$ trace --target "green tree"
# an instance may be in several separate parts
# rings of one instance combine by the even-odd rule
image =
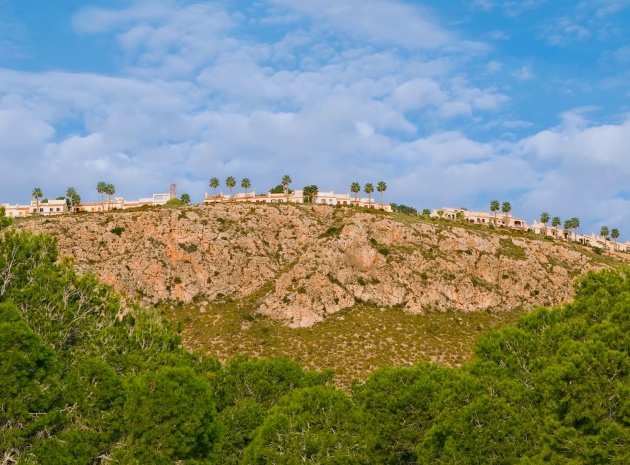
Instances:
[[[549,222],[550,218],[549,214],[547,212],[543,212],[540,216],[540,221],[543,225],[544,229],[545,236],[546,235],[547,223]]]
[[[1,230],[7,227],[12,223],[11,218],[7,217],[5,207],[0,205],[0,230]]]
[[[209,182],[209,186],[213,189],[213,196],[216,197],[216,190],[219,186],[220,185],[219,180],[217,177],[212,177]]]
[[[26,452],[38,434],[45,435],[47,428],[54,418],[59,394],[58,378],[60,370],[53,349],[42,341],[40,337],[27,326],[14,303],[0,303],[0,377],[2,384],[0,391],[0,449],[7,463],[20,463],[19,457]]]
[[[425,208],[425,209],[422,210],[422,216],[425,217],[429,217],[431,213],[430,210]]]
[[[600,234],[604,239],[606,242],[610,233],[609,228],[606,226],[602,226],[600,230]]]
[[[365,464],[369,462],[362,430],[362,419],[359,410],[347,396],[336,388],[327,386],[319,386],[294,391],[282,399],[276,407],[272,408],[244,453],[242,464],[281,463],[293,464],[302,463],[333,464]]]
[[[230,193],[230,199],[233,200],[232,194],[232,190],[236,185],[236,181],[234,177],[232,176],[227,176],[225,183],[227,188],[228,186]]]
[[[422,364],[414,368],[385,368],[377,370],[363,385],[355,385],[353,389],[353,399],[360,406],[363,416],[369,453],[371,463],[388,464],[413,464],[418,463],[416,448],[428,430],[432,426],[439,411],[436,407],[441,396],[457,378],[454,371],[437,365]]]
[[[105,212],[105,208],[104,197],[106,193],[107,187],[107,183],[103,181],[99,181],[96,188],[97,192],[101,195],[102,205],[102,211]]]
[[[503,202],[502,205],[502,212],[505,213],[505,226],[508,227],[509,227],[508,215],[511,210],[511,206],[510,202]]]
[[[284,188],[284,192],[287,198],[287,202],[288,202],[289,196],[289,190],[288,188],[292,181],[291,177],[289,175],[285,175],[282,177],[281,184]]]
[[[374,188],[372,184],[370,183],[366,183],[364,187],[364,191],[368,196],[368,205],[371,205],[371,195],[374,191]]]
[[[105,186],[104,192],[108,197],[108,210],[111,210],[111,198],[116,192],[115,186],[111,183],[107,183]]]
[[[76,212],[76,209],[77,205],[81,203],[81,198],[74,187],[69,187],[66,192],[66,199],[67,197],[69,204],[71,214],[72,213]]]
[[[490,203],[490,211],[494,213],[494,222],[495,228],[497,224],[496,219],[497,211],[499,211],[500,207],[499,201],[497,200],[492,200]]]
[[[357,182],[352,182],[350,188],[350,190],[353,194],[354,192],[355,200],[355,204],[358,204],[358,194],[361,190],[360,184]]]
[[[126,447],[117,452],[113,457],[125,463],[171,463],[182,460],[206,460],[212,457],[215,444],[218,439],[220,430],[216,420],[216,411],[213,395],[208,384],[197,375],[192,369],[183,367],[165,367],[131,380],[124,409],[124,429],[126,437]]]
[[[180,199],[184,205],[186,205],[190,204],[191,200],[190,195],[186,193],[185,193],[181,195]]]
[[[387,190],[387,186],[385,182],[381,181],[377,183],[377,191],[379,192],[381,201],[381,204],[383,204],[383,193]]]
[[[175,197],[170,199],[162,206],[169,208],[176,208],[184,206],[186,204],[180,199]]]
[[[39,203],[39,199],[43,197],[43,195],[42,191],[39,187],[35,187],[32,192],[32,196],[36,201],[36,214],[39,215],[40,213]]]
[[[244,190],[246,197],[247,195],[247,190],[251,187],[251,183],[249,179],[248,178],[244,178],[241,182],[241,186]]]
[[[442,210],[438,210],[436,213],[438,216],[440,220],[441,220],[445,212]]]

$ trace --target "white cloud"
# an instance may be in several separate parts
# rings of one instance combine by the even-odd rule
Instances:
[[[474,49],[486,49],[483,45],[474,42],[460,41],[451,33],[439,26],[437,22],[425,8],[416,4],[414,6],[394,0],[348,0],[341,3],[335,0],[321,0],[317,2],[305,2],[298,0],[272,0],[273,2],[312,17],[322,19],[351,35],[376,44],[385,44],[402,46],[411,49],[433,49],[448,46],[457,49],[467,48]]]
[[[536,77],[536,75],[533,70],[533,67],[530,65],[525,65],[518,70],[513,73],[513,76],[520,80],[530,80]]]

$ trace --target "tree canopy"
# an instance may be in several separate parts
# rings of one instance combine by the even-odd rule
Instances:
[[[630,270],[592,272],[576,282],[574,302],[551,309],[542,307],[523,315],[515,325],[485,332],[475,344],[473,360],[458,369],[424,362],[415,366],[382,368],[346,393],[334,387],[332,371],[310,372],[288,358],[254,359],[239,356],[222,364],[213,358],[185,350],[176,331],[157,311],[126,302],[91,274],[78,274],[69,261],[59,259],[54,238],[4,228],[0,232],[0,448],[6,463],[141,463],[224,464],[279,463],[364,464],[469,463],[473,464],[630,463]]]

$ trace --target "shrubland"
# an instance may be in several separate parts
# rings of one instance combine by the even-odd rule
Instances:
[[[333,373],[327,370],[310,371],[289,358],[249,358],[237,355],[221,363],[210,354],[186,351],[178,331],[153,308],[145,308],[124,300],[90,273],[78,274],[69,260],[59,260],[54,238],[3,228],[0,235],[0,453],[3,463],[118,463],[125,464],[284,463],[363,464],[498,463],[616,463],[630,463],[630,270],[590,272],[575,283],[573,302],[552,308],[539,307],[519,317],[515,324],[483,332],[472,346],[473,357],[455,369],[436,362],[384,368],[342,390],[333,385]],[[354,347],[356,363],[362,360],[363,348]]]

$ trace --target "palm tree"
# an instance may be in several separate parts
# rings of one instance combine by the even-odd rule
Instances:
[[[494,213],[494,225],[496,228],[496,212],[500,209],[500,205],[498,200],[492,200],[490,203],[490,211]]]
[[[108,195],[108,210],[111,210],[111,197],[115,194],[116,190],[114,185],[110,183],[109,183],[107,184],[106,184],[104,193]]]
[[[552,227],[554,227],[555,233],[554,231],[554,236],[558,235],[557,234],[557,229],[559,225],[560,227],[561,221],[560,217],[557,216],[552,218],[551,223]]]
[[[39,203],[39,199],[43,197],[43,195],[42,190],[38,187],[37,187],[33,189],[32,196],[36,201],[36,214],[38,215],[40,214]]]
[[[600,230],[600,234],[604,239],[606,243],[607,239],[607,238],[609,235],[610,234],[609,229],[607,226],[602,226]]]
[[[543,224],[544,228],[544,232],[546,236],[546,229],[547,229],[546,225],[550,218],[548,213],[547,212],[543,212],[540,217],[540,222]]]
[[[385,182],[381,181],[377,183],[377,191],[379,192],[381,200],[381,204],[383,204],[383,193],[387,190],[387,186]]]
[[[181,202],[185,205],[188,205],[191,201],[190,195],[186,193],[183,193],[180,198]]]
[[[614,241],[615,247],[614,245],[614,249],[616,249],[616,241],[619,236],[619,230],[615,228],[614,227],[611,231],[611,237]]]
[[[230,198],[232,201],[232,190],[234,186],[235,188],[236,182],[236,181],[234,177],[232,176],[228,176],[226,179],[225,183],[228,188],[229,188],[230,192]]]
[[[350,191],[355,194],[355,204],[357,204],[358,203],[357,194],[360,192],[361,188],[359,183],[357,182],[353,182],[350,187]]]
[[[445,212],[443,210],[439,210],[436,212],[440,220],[441,220]]]
[[[70,212],[75,212],[76,207],[81,201],[81,199],[79,195],[74,187],[69,187],[66,192],[66,196],[70,204]]]
[[[103,181],[99,181],[96,188],[97,192],[101,195],[102,201],[102,209],[103,213],[105,211],[104,202],[104,197],[107,186],[107,185],[108,184]]]
[[[508,227],[509,227],[508,216],[508,214],[511,210],[511,206],[510,202],[503,202],[502,207],[502,212],[505,213],[505,226]]]
[[[245,197],[247,197],[247,188],[248,190],[251,186],[251,183],[249,179],[248,178],[244,178],[241,183],[241,187],[245,190]]]
[[[563,230],[564,228],[565,232],[571,229],[572,229],[572,220],[565,220],[563,226]],[[571,238],[569,237],[571,236],[567,236],[567,239]],[[570,234],[570,233],[571,232],[567,233]]]
[[[572,227],[574,230],[574,240],[577,241],[577,231],[580,226],[580,223],[579,218],[575,217],[571,218],[571,223]]]
[[[291,177],[289,175],[285,175],[282,177],[281,184],[284,189],[286,197],[288,203],[289,195],[289,190],[288,188],[292,181]]]
[[[216,189],[219,187],[220,183],[218,178],[216,177],[212,177],[209,182],[209,186],[213,189],[213,196],[216,197]]]
[[[305,200],[306,201],[311,203],[313,202],[313,198],[318,194],[318,187],[315,185],[308,185],[303,188],[303,192]]]
[[[374,188],[372,184],[370,183],[366,183],[364,187],[364,191],[368,196],[368,205],[371,206],[371,193],[375,192],[374,191]]]

